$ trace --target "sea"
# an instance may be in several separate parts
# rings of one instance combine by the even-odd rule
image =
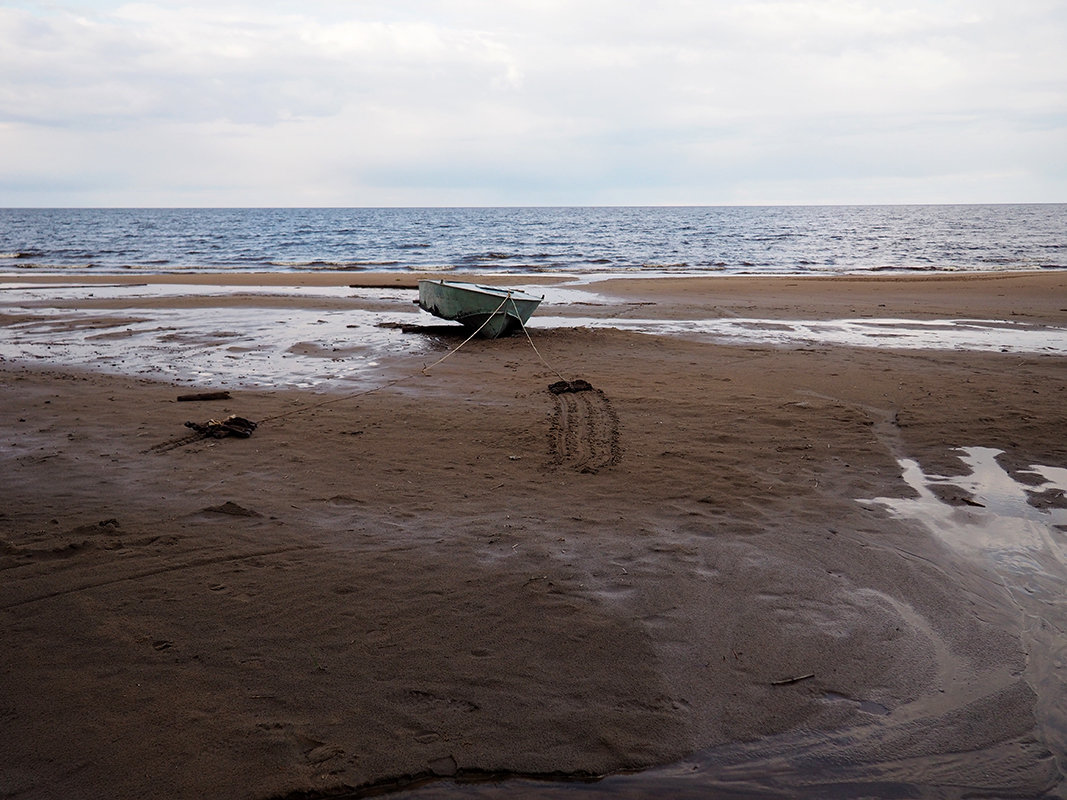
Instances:
[[[407,271],[514,273],[774,274],[1038,270],[1067,268],[1067,204],[1019,204],[1015,205],[920,205],[733,207],[300,208],[100,208],[0,209],[0,272],[18,274],[75,271],[119,272],[252,271]]]

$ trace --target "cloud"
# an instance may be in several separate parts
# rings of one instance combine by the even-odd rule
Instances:
[[[975,201],[1064,200],[1067,78],[1061,64],[1067,14],[1057,2],[990,0],[883,3],[872,0],[665,0],[656,4],[621,0],[443,0],[252,2],[234,0],[127,3],[71,0],[58,4],[25,3],[0,10],[0,100],[0,204],[24,204],[31,195],[61,203],[334,204],[742,202],[885,202],[933,196]]]
[[[5,68],[23,76],[3,94],[3,111],[7,117],[35,119],[45,124],[113,124],[132,119],[165,118],[183,121],[221,120],[265,124],[301,117],[332,116],[347,106],[366,103],[434,103],[441,95],[432,88],[442,75],[459,84],[508,83],[510,66],[495,46],[474,31],[440,29],[424,23],[348,20],[326,23],[298,13],[273,14],[250,10],[126,5],[99,19],[63,13],[43,20],[27,12],[0,12],[0,37],[10,45],[3,56]]]

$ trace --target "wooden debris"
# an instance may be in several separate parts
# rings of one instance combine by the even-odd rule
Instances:
[[[178,401],[186,402],[201,401],[226,400],[231,399],[229,391],[217,391],[215,392],[210,392],[181,395],[177,397]]]
[[[790,685],[809,679],[814,678],[816,674],[812,673],[799,676],[787,678],[770,682],[772,686],[779,686]]]
[[[204,437],[217,438],[223,438],[231,435],[247,439],[257,427],[257,423],[235,415],[232,415],[221,421],[212,419],[204,423],[199,423],[188,421],[184,424]]]
[[[257,427],[257,423],[235,415],[231,415],[222,421],[212,419],[202,423],[187,421],[184,425],[192,430],[190,434],[155,445],[143,451],[160,453],[180,447],[202,441],[208,438],[220,439],[229,436],[235,436],[241,438],[248,438]]]

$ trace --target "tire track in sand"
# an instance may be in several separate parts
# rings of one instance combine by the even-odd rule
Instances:
[[[620,457],[618,420],[609,400],[599,389],[590,391],[568,392],[555,395],[556,408],[551,427],[551,446],[554,463],[585,473],[595,473],[618,462]]]

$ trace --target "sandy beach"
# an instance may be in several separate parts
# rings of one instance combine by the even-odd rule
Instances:
[[[64,275],[0,277],[0,675],[0,797],[353,798],[392,788],[430,797],[599,796],[754,796],[1067,797],[1067,722],[1063,662],[1067,655],[1067,358],[1057,348],[1067,328],[1067,271],[1037,273],[811,278],[620,278],[571,284],[543,276],[546,301],[526,337],[471,342],[435,365],[466,337],[412,306],[413,274]],[[920,346],[906,340],[910,320],[935,339],[963,320],[1005,346]],[[852,336],[843,321],[882,321],[873,341],[775,337],[806,320]],[[260,423],[250,438],[194,439],[185,424],[234,415]],[[558,376],[589,381],[594,391],[552,395]],[[675,324],[693,320],[734,324],[726,335]],[[229,400],[179,402],[179,394],[226,390]],[[1014,345],[1015,334],[1050,346]]]

